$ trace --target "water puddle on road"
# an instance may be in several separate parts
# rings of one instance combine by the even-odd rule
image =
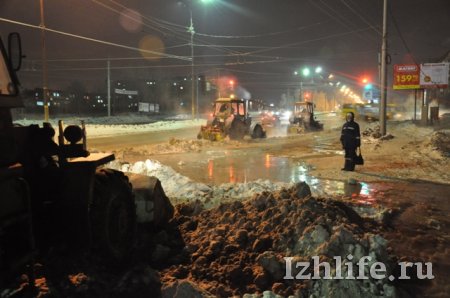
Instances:
[[[303,181],[307,183],[315,196],[325,196],[341,197],[368,209],[381,205],[388,208],[404,208],[420,202],[440,206],[449,209],[448,198],[450,191],[450,185],[435,184],[423,181],[392,181],[376,182],[354,181],[339,176],[334,180],[322,179],[309,175],[312,166],[302,159],[278,156],[259,150],[238,151],[234,150],[225,150],[223,151],[211,151],[179,155],[163,156],[157,159],[163,163],[170,166],[180,173],[195,181],[211,185],[219,185],[223,183],[243,183],[260,179],[276,182],[294,183]]]

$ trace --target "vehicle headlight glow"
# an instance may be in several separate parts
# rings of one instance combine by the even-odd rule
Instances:
[[[283,113],[283,117],[289,118],[292,114],[292,112],[290,111],[286,111]]]

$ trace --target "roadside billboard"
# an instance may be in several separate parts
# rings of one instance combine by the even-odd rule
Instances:
[[[419,76],[420,70],[419,65],[413,64],[394,64],[394,69],[393,90],[414,89],[420,89],[420,84]]]
[[[447,88],[449,81],[449,63],[425,63],[421,65],[420,78],[420,88]]]

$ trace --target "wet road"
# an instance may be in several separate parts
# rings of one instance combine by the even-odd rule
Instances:
[[[413,289],[426,291],[429,297],[449,290],[450,281],[446,274],[450,271],[450,241],[449,237],[450,223],[448,216],[450,212],[450,184],[437,184],[424,181],[413,181],[397,179],[378,182],[353,181],[350,184],[344,176],[338,177],[334,180],[324,180],[310,174],[311,168],[309,160],[334,155],[342,155],[335,133],[330,134],[310,134],[304,137],[304,142],[284,143],[280,140],[264,140],[257,146],[249,148],[214,148],[196,152],[169,154],[159,154],[155,156],[133,156],[134,161],[150,158],[155,159],[197,182],[209,184],[235,183],[262,179],[284,182],[295,182],[304,181],[309,184],[315,196],[330,196],[344,200],[352,204],[359,213],[385,222],[389,228],[383,230],[383,235],[388,241],[394,255],[413,261],[420,261],[424,260],[433,262],[433,273],[439,277],[432,281],[433,286],[417,283]],[[90,140],[90,146],[102,150],[138,146],[143,144],[167,142],[171,138],[195,139],[198,129],[190,128],[172,131],[154,132]],[[301,158],[290,157],[290,153],[296,150],[305,151]],[[268,135],[282,135],[283,129],[274,132],[269,129]],[[390,208],[393,212],[382,214]]]
[[[337,198],[350,204],[359,214],[377,220],[383,229],[381,233],[388,241],[392,254],[398,256],[402,259],[414,262],[432,262],[435,279],[430,282],[415,281],[407,290],[416,295],[427,293],[427,297],[439,296],[450,291],[448,272],[450,272],[450,221],[448,217],[450,213],[450,185],[432,183],[424,181],[410,181],[394,180],[367,183],[363,181],[348,181],[338,177],[334,180],[326,180],[311,176],[309,172],[311,168],[305,159],[292,158],[279,156],[262,149],[254,149],[243,151],[211,151],[180,156],[169,156],[158,158],[161,162],[169,165],[177,171],[195,181],[212,184],[243,182],[261,179],[284,182],[295,182],[304,181],[308,183],[314,196]],[[314,151],[320,154],[337,154],[331,146],[321,146]]]
[[[112,136],[93,138],[88,138],[88,144],[89,148],[96,150],[100,150],[111,151],[120,149],[126,147],[130,147],[139,146],[145,144],[154,144],[166,142],[173,138],[188,138],[195,139],[199,129],[200,128],[194,127],[179,129],[175,130],[155,131],[140,133],[127,134]]]

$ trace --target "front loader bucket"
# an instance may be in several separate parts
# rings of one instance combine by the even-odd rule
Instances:
[[[225,138],[225,134],[222,129],[218,127],[208,126],[201,126],[201,129],[197,136],[198,139],[204,139],[212,141],[220,141],[224,139]]]
[[[174,208],[169,199],[162,188],[160,180],[155,177],[151,177],[137,174],[127,174],[133,187],[133,193],[135,197],[137,220],[138,223],[151,223],[157,226],[162,226],[168,223],[168,222],[173,216],[174,212]]]
[[[297,134],[305,132],[305,131],[304,127],[299,125],[300,124],[289,124],[287,128],[287,133],[290,134]]]

